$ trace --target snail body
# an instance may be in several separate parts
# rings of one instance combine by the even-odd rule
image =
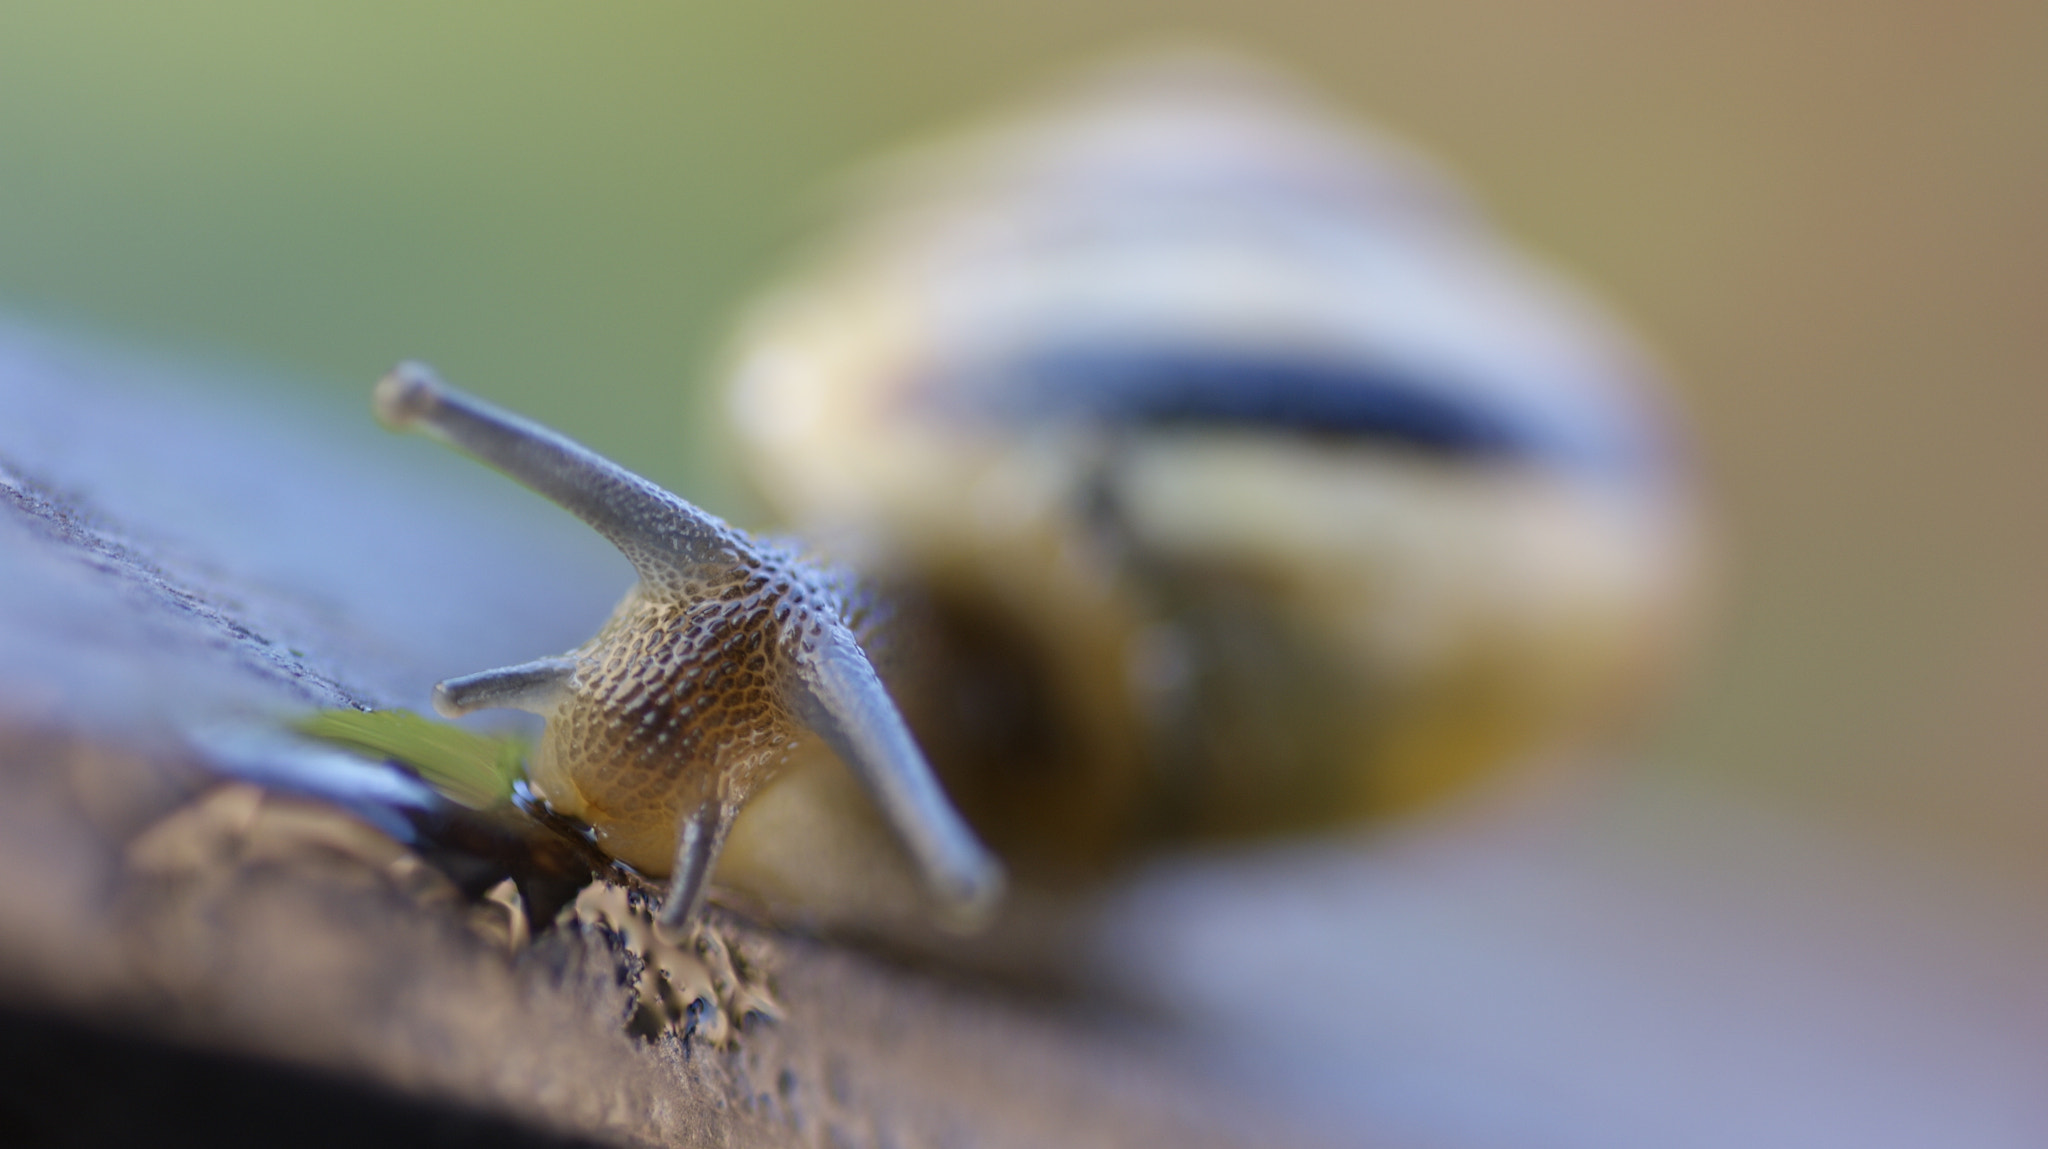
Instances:
[[[403,364],[379,383],[372,400],[380,420],[394,428],[420,427],[474,454],[560,504],[609,538],[632,563],[640,578],[595,638],[570,654],[448,680],[434,687],[435,708],[451,718],[486,706],[526,709],[547,720],[529,777],[555,810],[587,822],[610,855],[670,884],[661,922],[677,928],[695,913],[722,845],[741,806],[810,735],[822,741],[860,778],[947,913],[968,921],[985,914],[1002,888],[1001,871],[953,811],[856,638],[842,579],[790,552],[755,540],[669,493],[553,433],[448,387],[419,364]]]

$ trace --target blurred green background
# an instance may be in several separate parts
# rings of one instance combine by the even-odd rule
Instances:
[[[2048,5],[1991,1],[1641,5],[1620,0],[1553,3],[1048,3],[444,4],[10,3],[0,8],[0,308],[158,351],[239,364],[355,398],[396,358],[417,356],[721,510],[741,511],[704,387],[733,314],[828,214],[830,181],[879,150],[964,121],[1115,51],[1185,36],[1265,55],[1437,156],[1471,185],[1511,233],[1595,287],[1667,357],[1696,418],[1730,556],[1721,640],[1651,769],[1890,835],[1901,845],[1988,858],[1999,871],[2048,885],[2048,532],[2042,525],[2048,407]]]

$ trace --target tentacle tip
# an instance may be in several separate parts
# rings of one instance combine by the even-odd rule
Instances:
[[[1008,882],[1004,868],[992,858],[984,856],[972,871],[953,875],[932,889],[937,899],[937,924],[948,932],[969,935],[981,932],[992,924],[1006,894]]]
[[[654,933],[659,940],[670,945],[686,946],[694,933],[694,916],[686,908],[678,906],[673,908],[665,903],[654,919]]]
[[[391,430],[401,430],[411,426],[432,413],[444,397],[446,388],[434,371],[422,363],[406,361],[400,363],[380,379],[372,393],[372,409],[380,423]]]
[[[448,719],[458,719],[469,712],[457,703],[449,688],[449,683],[445,681],[435,684],[431,692],[431,700],[434,710],[442,717]]]

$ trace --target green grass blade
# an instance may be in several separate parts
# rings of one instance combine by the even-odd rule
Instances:
[[[516,737],[482,735],[402,709],[365,712],[341,709],[322,710],[295,725],[301,733],[364,753],[398,760],[416,771],[422,779],[452,801],[473,809],[487,809],[510,801],[514,783],[524,776],[525,740]]]

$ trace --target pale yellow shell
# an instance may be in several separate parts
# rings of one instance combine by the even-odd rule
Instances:
[[[1311,829],[1382,817],[1434,800],[1505,764],[1581,744],[1645,702],[1683,646],[1691,611],[1695,524],[1677,433],[1647,359],[1597,309],[1514,251],[1429,167],[1265,73],[1226,62],[1182,59],[1109,71],[1021,118],[917,154],[881,179],[838,239],[753,311],[732,353],[730,405],[751,478],[779,517],[914,605],[897,691],[956,801],[1002,854],[1053,882],[1093,873],[1138,849],[1201,837]],[[1022,372],[1041,350],[1121,347],[1204,379],[1202,363],[1394,364],[1429,403],[1501,429],[1503,450],[1440,450],[1390,437],[1276,425],[1254,396],[1255,419],[1105,421],[1069,381]],[[775,788],[735,831],[728,870],[741,882],[793,903],[875,895],[876,881],[846,879],[862,833],[834,816],[837,783],[822,764]],[[944,697],[976,674],[1011,683],[1039,741],[958,728],[975,720]],[[817,867],[791,855],[792,835],[834,860]],[[1259,385],[1219,370],[1211,389]]]

